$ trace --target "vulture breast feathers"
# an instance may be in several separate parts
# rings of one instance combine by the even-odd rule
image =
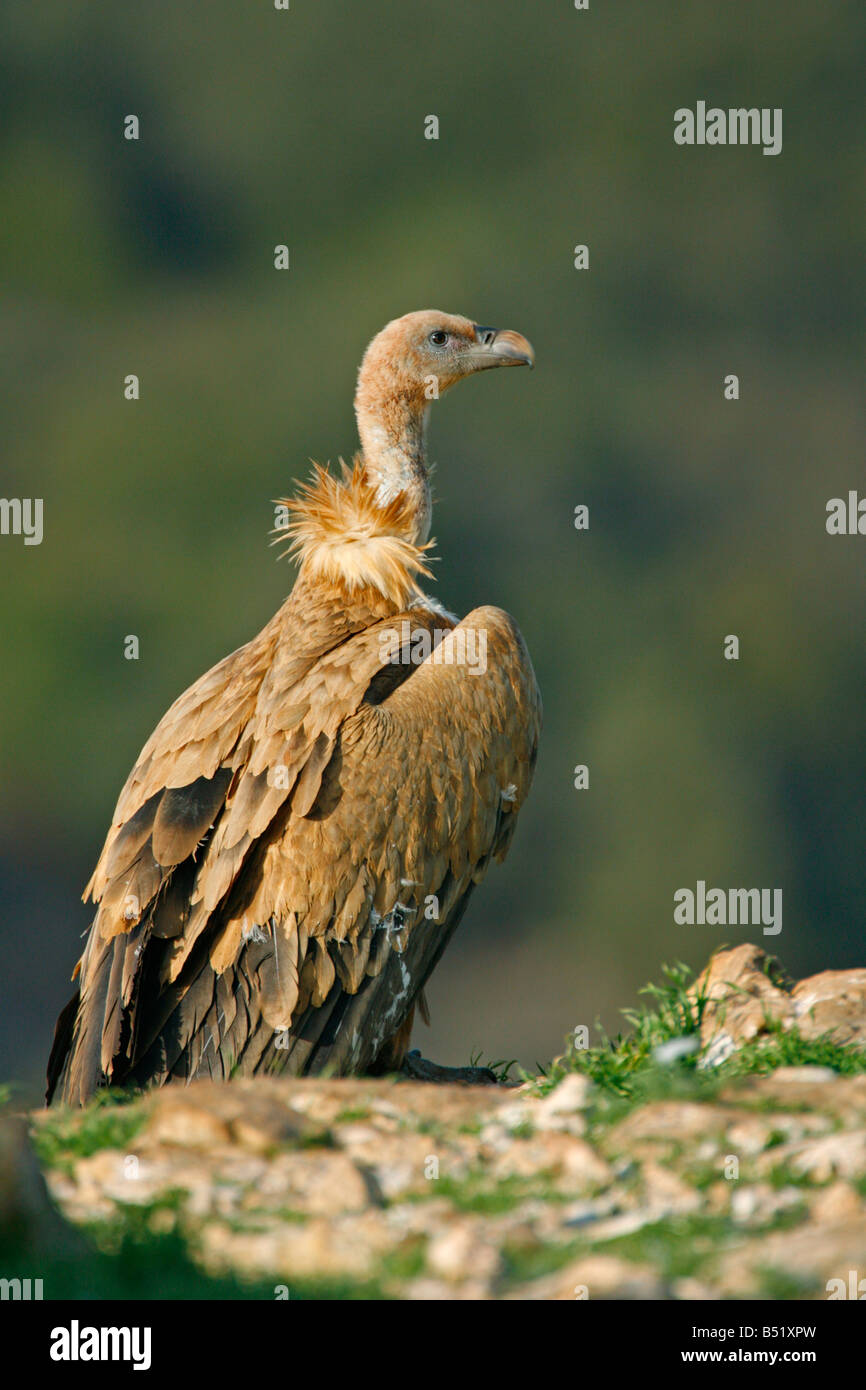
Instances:
[[[531,348],[518,334],[501,334],[501,361],[484,362],[494,331],[450,315],[427,311],[394,322],[370,344],[355,397],[363,451],[339,477],[320,469],[287,507],[286,537],[301,569],[289,599],[256,638],[209,670],[174,702],[149,739],[124,786],[89,888],[96,914],[77,971],[78,992],[59,1018],[49,1068],[49,1094],[80,1104],[103,1084],[150,1085],[194,1077],[275,1072],[362,1072],[401,1066],[418,997],[491,859],[504,858],[532,777],[540,724],[540,699],[527,650],[512,618],[495,607],[479,607],[458,622],[423,595],[430,502],[422,452],[427,395],[412,393],[442,332],[453,346],[440,385],[487,366],[532,361]],[[459,353],[482,359],[460,369]]]

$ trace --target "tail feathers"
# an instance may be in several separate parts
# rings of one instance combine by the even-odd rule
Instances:
[[[85,996],[75,996],[59,1016],[49,1066],[48,1100],[58,1094],[68,1104],[83,1105],[102,1084],[148,1087],[199,1077],[219,1079],[261,1073],[296,1075],[365,1073],[399,1068],[407,1051],[414,1010],[426,982],[461,917],[470,896],[468,889],[443,928],[439,923],[418,923],[402,952],[388,950],[378,974],[365,976],[356,992],[350,993],[336,972],[326,998],[297,1012],[289,1029],[276,1029],[264,1018],[263,985],[272,970],[273,938],[247,941],[233,969],[217,976],[210,963],[206,938],[197,943],[177,981],[168,986],[159,984],[164,958],[172,943],[151,935],[142,944],[143,955],[133,997],[125,1001],[121,984],[131,945],[125,937],[106,943]]]
[[[77,991],[60,1012],[56,1023],[52,1046],[47,1066],[47,1087],[45,1096],[46,1104],[50,1105],[59,1085],[62,1086],[67,1066],[80,999],[79,992]]]
[[[89,1100],[104,1080],[102,1063],[103,1037],[109,994],[109,987],[114,968],[118,945],[126,943],[121,939],[103,944],[95,970],[85,991],[80,991],[65,1057],[57,1076],[59,1099],[68,1104],[83,1105]],[[54,1053],[58,1049],[58,1038],[66,1009],[58,1022]],[[52,1066],[49,1060],[49,1089],[53,1093],[55,1088],[51,1084]],[[109,1030],[112,1026],[114,1014],[110,1009]]]

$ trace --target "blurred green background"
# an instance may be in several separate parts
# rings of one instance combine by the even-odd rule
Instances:
[[[578,13],[570,0],[366,0],[188,4],[12,3],[0,17],[0,363],[3,416],[2,494],[45,499],[44,544],[0,537],[2,650],[0,856],[3,969],[0,1075],[37,1081],[89,915],[79,901],[129,765],[169,702],[207,667],[257,632],[284,597],[293,574],[267,547],[272,505],[317,460],[352,453],[354,372],[366,342],[393,315],[432,306],[525,332],[537,350],[536,372],[495,374],[461,388],[434,409],[429,438],[436,471],[437,596],[457,612],[492,601],[515,614],[533,654],[547,713],[537,779],[509,859],[482,887],[429,989],[434,1028],[414,1038],[429,1057],[548,1059],[575,1023],[618,1025],[618,1009],[672,957],[700,966],[718,942],[761,938],[755,929],[675,926],[673,891],[696,883],[784,889],[784,931],[764,941],[794,973],[864,961],[866,788],[864,538],[826,535],[825,502],[865,483],[863,365],[866,10],[858,3],[601,3]],[[784,108],[784,150],[675,147],[673,111],[696,103]],[[274,245],[290,245],[291,271],[273,270]],[[740,635],[740,662],[722,659],[725,634]],[[123,378],[140,375],[141,401],[123,401]],[[590,271],[573,269],[574,244],[590,245]],[[740,375],[740,401],[723,400],[726,373]],[[123,117],[140,116],[141,140],[123,140]],[[576,504],[590,505],[590,531],[573,530]],[[590,790],[573,790],[575,764],[589,764]],[[140,636],[140,661],[123,660],[123,638]],[[429,113],[440,118],[439,141],[423,139]]]

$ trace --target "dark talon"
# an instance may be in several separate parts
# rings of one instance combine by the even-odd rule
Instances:
[[[478,1066],[454,1068],[439,1065],[422,1057],[419,1049],[415,1049],[407,1054],[402,1070],[403,1074],[409,1078],[430,1083],[474,1085],[498,1085],[498,1078],[490,1068]]]

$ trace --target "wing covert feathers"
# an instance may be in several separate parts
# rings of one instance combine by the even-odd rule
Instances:
[[[503,858],[531,782],[540,724],[540,699],[527,651],[513,619],[497,608],[478,608],[456,626],[429,607],[413,586],[421,555],[400,559],[407,585],[366,585],[362,562],[356,587],[334,588],[323,555],[311,564],[328,526],[355,529],[361,558],[375,547],[377,523],[388,541],[400,541],[401,513],[396,503],[377,521],[355,471],[338,484],[321,480],[296,504],[293,540],[306,554],[291,598],[257,637],[206,673],[172,705],[143,749],[118,800],[111,828],[88,889],[97,910],[80,966],[78,1013],[65,1012],[52,1055],[52,1073],[67,1100],[82,1101],[104,1080],[146,1085],[195,1074],[227,1076],[236,1070],[365,1070],[403,1025],[490,858]],[[380,562],[387,570],[400,554],[389,547]]]

